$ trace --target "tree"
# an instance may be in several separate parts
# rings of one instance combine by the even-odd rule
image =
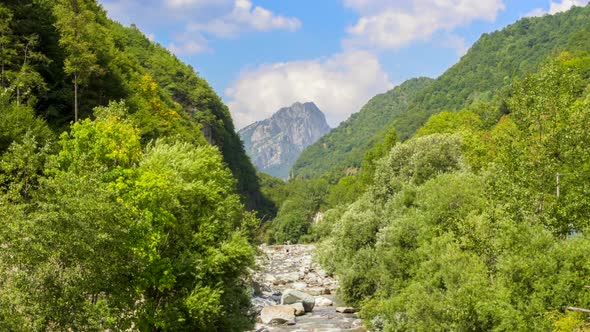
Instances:
[[[365,153],[361,166],[360,181],[366,186],[372,184],[373,179],[377,165],[378,160],[386,156],[397,143],[398,141],[398,137],[395,128],[391,128],[388,132],[383,140],[379,142],[373,147]]]
[[[78,102],[79,86],[87,83],[92,74],[100,72],[100,68],[97,62],[97,57],[93,50],[93,33],[98,28],[95,22],[95,13],[87,7],[85,0],[58,0],[54,8],[54,14],[57,18],[55,25],[60,33],[60,44],[64,49],[67,55],[64,65],[65,72],[73,78],[74,90],[74,121],[78,122]]]
[[[0,3],[0,64],[1,68],[0,77],[0,87],[6,88],[8,83],[7,76],[8,66],[12,63],[13,59],[16,55],[16,49],[14,48],[13,33],[11,26],[13,15],[11,11]]]
[[[23,42],[19,45],[21,60],[20,69],[14,73],[14,81],[12,85],[16,91],[16,101],[18,106],[21,102],[21,99],[25,98],[30,100],[34,98],[33,91],[35,89],[42,91],[48,89],[43,78],[35,69],[32,63],[37,62],[48,62],[49,60],[46,56],[35,50],[39,43],[39,37],[36,35],[31,35],[23,38]]]
[[[86,119],[73,124],[70,132],[62,134],[58,153],[45,158],[46,151],[28,134],[22,143],[13,143],[0,164],[0,240],[3,248],[0,252],[0,328],[8,330],[128,330],[133,326],[140,331],[183,330],[214,331],[240,331],[249,328],[248,310],[251,304],[243,281],[254,261],[254,249],[248,238],[257,221],[251,213],[246,213],[235,190],[235,181],[226,167],[218,150],[210,146],[196,147],[189,143],[159,140],[144,149],[141,144],[139,130],[127,117],[124,103],[112,103],[107,107],[96,108],[96,121]]]

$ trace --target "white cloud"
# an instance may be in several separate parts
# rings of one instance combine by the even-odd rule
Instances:
[[[549,6],[549,10],[545,10],[542,8],[536,8],[526,15],[524,15],[528,17],[541,16],[548,14],[552,15],[558,13],[566,11],[575,6],[584,6],[588,4],[590,0],[562,0],[557,2],[551,1]]]
[[[349,51],[326,58],[312,60],[270,64],[266,64],[253,69],[243,71],[236,82],[224,92],[229,99],[228,105],[237,128],[241,128],[251,123],[268,117],[282,107],[288,106],[297,101],[303,102],[312,101],[325,113],[330,125],[334,127],[351,114],[358,111],[373,95],[386,91],[394,86],[375,55],[364,51]]]
[[[470,23],[475,20],[481,20],[494,21],[499,11],[505,9],[505,3],[501,0],[401,0],[344,0],[344,4],[358,12],[361,16],[355,24],[348,28],[349,37],[345,40],[344,44],[349,47],[365,47],[387,49],[401,48],[415,41],[428,40],[438,31],[452,32],[456,28]]]
[[[168,49],[173,53],[177,55],[191,55],[206,52],[211,50],[208,45],[208,41],[202,36],[198,34],[189,35],[185,34],[176,38],[175,42],[173,42],[168,45]]]
[[[207,32],[219,37],[227,37],[234,36],[240,33],[248,30],[259,31],[266,31],[278,29],[291,31],[295,31],[301,26],[301,22],[296,18],[277,15],[270,11],[260,6],[254,6],[250,0],[235,0],[234,9],[228,14],[204,23],[194,23],[189,26],[190,31]],[[191,1],[189,0],[174,0],[177,1]]]
[[[295,31],[300,28],[301,22],[297,18],[279,15],[266,8],[252,4],[252,0],[99,0],[112,18],[126,24],[136,23],[143,30],[163,29],[170,31],[182,31],[177,34],[169,37],[172,41],[169,45],[169,49],[178,54],[192,54],[210,51],[208,38],[212,36],[223,38],[234,37],[245,32],[279,30]]]

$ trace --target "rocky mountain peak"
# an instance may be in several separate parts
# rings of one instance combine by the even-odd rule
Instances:
[[[325,116],[313,102],[297,102],[290,106],[282,108],[275,113],[270,118],[251,124],[238,132],[244,142],[244,146],[253,163],[261,171],[284,179],[288,178],[290,169],[304,148],[314,143],[320,138],[331,130],[326,121]]]

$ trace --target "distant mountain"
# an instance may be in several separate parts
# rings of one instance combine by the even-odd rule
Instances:
[[[243,141],[246,152],[258,170],[271,175],[285,179],[289,178],[289,171],[303,150],[332,130],[327,123],[324,115],[313,102],[303,103],[297,102],[291,106],[280,109],[268,119],[254,123],[240,130],[239,134]]]
[[[434,114],[444,111],[458,111],[480,101],[487,102],[491,101],[516,79],[536,70],[539,64],[553,54],[565,50],[590,51],[587,34],[581,33],[590,28],[590,6],[573,8],[567,12],[539,17],[524,18],[502,30],[482,35],[461,60],[436,79],[425,86],[410,98],[404,97],[403,102],[393,97],[395,89],[383,95],[376,96],[358,113],[353,115],[321,140],[306,149],[293,167],[293,176],[304,178],[312,178],[328,175],[333,181],[353,171],[360,165],[363,155],[380,138],[363,137],[363,144],[355,143],[348,138],[351,133],[366,133],[377,132],[380,137],[384,137],[383,132],[391,128],[395,128],[401,140],[407,139]],[[360,119],[369,118],[380,112],[388,117],[379,118],[384,122],[366,121]]]

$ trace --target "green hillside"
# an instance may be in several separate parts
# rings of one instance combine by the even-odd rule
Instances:
[[[533,72],[515,80],[502,100],[508,112],[489,126],[482,125],[487,119],[470,110],[440,113],[431,117],[415,136],[395,146],[378,162],[372,183],[357,200],[326,212],[324,220],[312,226],[311,233],[320,237],[317,258],[324,268],[340,277],[339,297],[348,303],[360,307],[361,316],[369,329],[384,331],[584,331],[588,325],[588,316],[570,307],[589,308],[590,299],[586,288],[590,272],[587,256],[590,245],[588,216],[590,203],[587,199],[590,176],[590,134],[586,128],[590,118],[590,56],[572,48],[546,60]],[[586,31],[578,36],[584,40],[589,36]]]
[[[0,2],[0,220],[0,331],[242,331],[252,329],[250,294],[244,284],[254,266],[255,249],[252,238],[260,220],[246,208],[255,209],[263,216],[274,213],[273,204],[265,201],[254,170],[233,127],[228,109],[204,79],[161,46],[153,43],[135,27],[124,27],[108,18],[96,0],[12,0]]]
[[[442,75],[427,89],[417,96],[405,113],[394,119],[392,123],[397,129],[402,139],[407,139],[427,120],[429,116],[444,110],[455,111],[466,107],[478,100],[489,101],[498,91],[512,83],[513,79],[533,71],[550,55],[560,53],[580,31],[590,25],[590,6],[585,7],[575,7],[567,12],[539,17],[525,18],[499,31],[489,34],[484,34],[471,48],[461,60]]]
[[[387,92],[373,97],[363,108],[308,148],[303,151],[293,168],[295,176],[307,178],[314,177],[332,172],[337,176],[344,173],[348,168],[358,168],[366,151],[385,136],[384,127],[393,117],[399,114],[408,107],[409,102],[415,98],[417,94],[431,84],[432,80],[428,78],[418,78],[409,80]]]
[[[91,61],[82,65],[94,69],[88,72],[88,77],[79,87],[79,119],[92,117],[93,107],[107,105],[110,100],[124,100],[132,116],[140,126],[143,143],[164,136],[173,137],[178,136],[192,142],[204,142],[203,132],[209,142],[219,147],[227,164],[238,181],[237,188],[249,209],[261,208],[266,203],[260,192],[255,170],[246,155],[235,131],[228,109],[206,81],[198,75],[192,67],[183,63],[163,47],[151,41],[134,26],[125,27],[109,19],[101,6],[94,1],[82,1],[80,5],[85,11],[82,20],[66,16],[59,21],[55,14],[55,1],[35,0],[23,1],[9,0],[3,2],[7,15],[4,20],[9,23],[2,32],[8,42],[3,44],[3,63],[6,70],[2,85],[16,84],[18,71],[23,72],[20,56],[21,49],[28,45],[37,55],[27,65],[28,71],[38,76],[35,81],[23,80],[22,102],[33,106],[37,114],[47,120],[48,124],[56,131],[67,129],[74,118],[72,75],[66,74],[64,63],[70,57],[85,50]],[[60,31],[72,32],[78,26],[78,38],[69,44],[63,37],[60,41]],[[25,44],[27,37],[36,36],[37,42]]]
[[[348,158],[352,146],[348,144],[324,144],[331,141],[334,134],[345,132],[363,132],[374,133],[383,128],[395,127],[401,140],[407,140],[433,114],[443,111],[458,111],[477,101],[490,101],[516,78],[536,69],[539,64],[549,56],[563,49],[572,41],[584,46],[584,41],[576,40],[580,30],[590,26],[590,6],[574,8],[564,13],[523,19],[499,31],[483,35],[460,61],[422,90],[401,111],[391,115],[389,122],[378,123],[379,127],[369,126],[365,128],[363,122],[356,123],[347,121],[322,140],[304,151],[293,169],[295,175],[301,177],[318,177],[334,171],[337,178],[344,176],[342,171],[350,167],[358,167],[363,153],[358,153],[353,157]],[[391,107],[395,109],[399,106],[398,102],[392,99],[392,103],[379,106],[383,108]],[[359,114],[369,107],[369,102]]]

